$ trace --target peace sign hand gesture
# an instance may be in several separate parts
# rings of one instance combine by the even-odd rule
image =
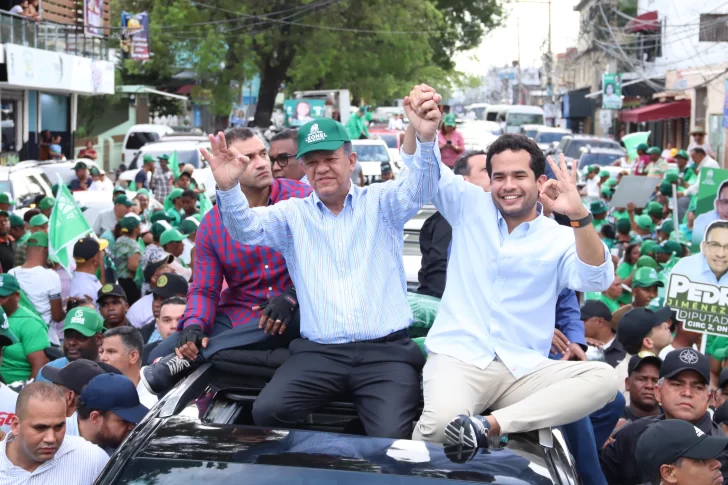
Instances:
[[[200,148],[200,152],[205,160],[209,163],[213,175],[219,189],[225,191],[235,187],[244,171],[246,166],[250,159],[243,155],[234,147],[228,147],[223,133],[219,132],[217,136],[210,134],[209,138],[211,145],[212,155],[204,148]]]
[[[546,203],[551,211],[563,214],[574,220],[582,219],[588,215],[588,211],[584,206],[577,188],[577,165],[575,162],[570,173],[568,169],[563,154],[561,154],[558,166],[549,155],[547,160],[556,176],[556,180],[552,179],[545,182],[542,187],[542,203]]]

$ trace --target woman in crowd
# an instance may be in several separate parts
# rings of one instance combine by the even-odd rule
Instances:
[[[138,265],[140,264],[141,253],[141,249],[137,241],[141,233],[141,222],[137,215],[127,215],[118,221],[115,231],[119,236],[116,240],[112,250],[112,257],[117,270],[119,284],[125,291],[127,296],[127,300],[130,305],[137,301],[140,297],[140,292],[134,280]]]

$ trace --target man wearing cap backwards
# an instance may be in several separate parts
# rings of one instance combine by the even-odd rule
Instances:
[[[660,368],[663,360],[650,354],[648,354],[643,357],[639,355],[633,355],[629,360],[627,368],[627,377],[625,381],[625,389],[629,396],[629,405],[625,408],[623,416],[625,422],[631,422],[644,417],[660,415],[661,410],[655,394],[655,390],[658,384]]]
[[[724,456],[728,445],[728,438],[722,436],[708,436],[699,428],[688,422],[676,419],[651,424],[639,439],[636,450],[636,462],[652,483],[676,485],[718,485],[723,483],[720,457]]]
[[[137,190],[144,188],[145,189],[150,189],[149,180],[152,179],[155,171],[155,164],[154,157],[150,155],[143,155],[143,166],[137,173],[134,180]]]
[[[6,211],[0,211],[0,269],[6,272],[14,267],[15,260],[15,256],[17,249],[17,245],[13,238],[9,235],[10,229],[10,214]]]
[[[615,368],[625,357],[626,353],[620,342],[616,339],[616,331],[611,324],[612,314],[608,307],[602,301],[594,300],[587,300],[581,308],[581,319],[584,323],[585,335],[590,346],[598,345],[602,349],[607,363]]]
[[[63,393],[58,386],[48,382],[35,382],[24,387],[18,395],[16,415],[12,420],[12,433],[0,443],[0,485],[13,485],[21,483],[32,483],[36,485],[53,485],[61,483],[65,485],[92,485],[108,462],[109,456],[99,447],[80,437],[74,436],[66,436],[66,427],[65,416],[66,406]]]
[[[3,309],[0,321],[0,326],[8,323],[10,329],[17,338],[17,343],[4,349],[2,364],[0,368],[0,374],[6,383],[11,383],[35,378],[43,366],[49,362],[44,350],[50,346],[47,328],[45,322],[30,310],[19,305],[20,295],[20,286],[14,276],[6,273],[0,275],[0,305]]]
[[[88,190],[92,183],[92,180],[88,172],[88,165],[84,162],[80,161],[75,164],[74,169],[76,176],[69,185],[69,189],[72,191],[83,191]]]
[[[104,328],[109,329],[125,326],[132,326],[127,318],[128,304],[126,294],[121,286],[117,284],[106,284],[98,290],[98,303],[99,311],[104,319]]]
[[[15,413],[17,397],[17,393],[9,387],[0,378],[0,441],[10,430],[11,423]],[[4,323],[5,318],[2,318],[3,323],[0,326],[0,365],[2,364],[4,351],[7,347],[17,344],[17,338],[14,333],[10,330],[9,325]]]
[[[84,299],[88,298],[96,304],[97,300],[97,294],[103,285],[96,276],[96,272],[104,267],[104,255],[103,251],[108,247],[108,242],[102,239],[98,240],[92,237],[85,237],[78,240],[75,244],[73,250],[73,257],[76,263],[76,268],[71,285],[69,296],[72,298]]]
[[[401,243],[404,225],[434,194],[440,170],[435,142],[440,113],[437,107],[440,97],[431,87],[421,85],[415,87],[405,102],[413,137],[416,130],[421,143],[407,173],[395,183],[376,184],[364,189],[352,186],[350,175],[357,161],[348,133],[340,123],[325,117],[308,123],[299,129],[298,154],[314,193],[305,199],[292,199],[277,205],[251,208],[238,182],[252,161],[233,146],[228,147],[224,135],[210,136],[213,154],[200,150],[211,166],[218,186],[218,205],[225,227],[234,239],[245,244],[268,246],[284,255],[301,304],[300,332],[304,338],[294,340],[290,347],[291,356],[276,373],[253,405],[253,419],[258,426],[281,426],[302,419],[332,396],[346,391],[353,394],[365,430],[369,435],[400,438],[408,436],[417,412],[416,403],[420,394],[419,375],[424,359],[418,347],[406,334],[412,315],[406,297]],[[278,322],[270,322],[265,331],[279,334],[284,330]],[[358,264],[362,259],[373,263],[364,265]],[[320,241],[330,241],[323,248]]]
[[[152,407],[157,401],[157,397],[149,392],[140,381],[140,374],[142,363],[142,357],[144,344],[142,336],[139,330],[133,327],[119,327],[104,332],[104,342],[100,354],[100,360],[120,370],[135,386],[140,400],[145,406]]]
[[[170,192],[172,183],[172,172],[168,167],[169,156],[165,154],[158,157],[159,167],[154,169],[152,176],[152,191],[155,197],[159,201],[164,201]]]
[[[64,340],[62,345],[64,356],[48,363],[46,366],[61,368],[78,359],[83,358],[93,361],[98,361],[99,349],[103,342],[103,320],[100,314],[93,309],[86,307],[78,307],[71,310],[66,316],[63,329]],[[42,370],[37,380],[45,380]]]
[[[97,236],[101,236],[105,231],[113,231],[118,221],[129,213],[134,204],[127,196],[122,194],[114,197],[114,208],[99,213],[94,223],[93,229]]]
[[[709,436],[724,436],[719,427],[712,422],[708,409],[710,394],[709,388],[710,370],[709,358],[694,349],[681,349],[669,353],[661,365],[658,384],[655,390],[656,396],[663,410],[663,414],[639,419],[625,426],[616,433],[613,441],[601,451],[601,466],[609,484],[626,485],[647,483],[650,479],[647,470],[637,462],[636,454],[637,444],[653,423],[662,423],[673,420],[682,420],[687,421]],[[723,477],[728,476],[728,455],[722,452],[719,458]],[[660,446],[664,448],[667,441],[663,441]]]

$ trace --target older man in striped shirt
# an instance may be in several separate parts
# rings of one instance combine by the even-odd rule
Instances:
[[[103,469],[110,458],[102,449],[80,437],[65,436],[66,420],[66,404],[63,393],[57,385],[46,382],[35,382],[25,386],[18,395],[16,415],[13,419],[11,432],[0,444],[0,485],[54,485],[58,484],[71,485],[91,485]]]
[[[244,244],[268,246],[284,255],[300,304],[300,337],[289,345],[291,356],[279,369],[254,403],[253,417],[256,424],[263,426],[291,426],[338,394],[352,394],[366,433],[373,436],[404,438],[410,434],[420,396],[419,374],[425,360],[421,352],[405,333],[413,318],[407,300],[402,256],[404,224],[434,195],[439,178],[439,154],[435,148],[437,126],[441,116],[437,107],[440,97],[432,88],[422,85],[414,88],[404,102],[411,130],[415,130],[420,144],[409,171],[398,180],[363,188],[352,185],[350,175],[358,161],[344,125],[330,119],[317,119],[301,127],[298,136],[298,158],[314,191],[312,195],[302,199],[289,199],[272,206],[251,208],[238,186],[238,179],[249,160],[235,149],[227,147],[223,135],[211,136],[212,154],[202,151],[213,170],[218,187],[218,207],[225,227],[234,239]],[[279,321],[266,327],[269,332],[281,333]]]

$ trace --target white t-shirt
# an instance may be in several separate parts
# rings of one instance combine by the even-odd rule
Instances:
[[[599,177],[595,177],[591,179],[587,179],[585,189],[586,187],[587,196],[598,199],[600,196]]]
[[[114,184],[110,181],[108,177],[105,177],[103,181],[96,181],[92,182],[92,183],[88,189],[90,191],[96,191],[113,192],[114,188]]]
[[[674,347],[671,343],[661,351],[658,356],[660,359],[664,360],[668,353],[676,349]],[[699,350],[698,346],[694,344],[692,347],[694,350],[699,351]]]
[[[149,293],[140,299],[131,306],[127,312],[127,319],[135,328],[140,328],[154,320],[152,307],[153,301],[153,294]]]
[[[9,12],[13,14],[23,14],[23,10],[22,6],[18,5],[12,7]]]
[[[8,273],[16,277],[21,288],[26,294],[36,309],[41,315],[46,323],[50,325],[52,320],[51,315],[51,300],[61,299],[61,281],[59,276],[55,271],[38,266],[39,267],[28,268],[16,267],[11,269]]]
[[[95,275],[81,272],[75,272],[71,283],[69,297],[84,298],[88,296],[92,298],[94,303],[96,304],[98,293],[98,291],[103,287]]]
[[[137,390],[139,398],[141,404],[150,409],[156,404],[158,400],[157,396],[149,392],[140,380],[139,384],[137,386]]]
[[[18,395],[15,391],[11,390],[7,385],[0,383],[0,431],[1,431],[7,434],[11,428],[11,420],[15,415],[16,403]]]
[[[80,432],[78,424],[78,416],[76,411],[72,416],[66,418],[66,429],[65,436],[80,436]]]

